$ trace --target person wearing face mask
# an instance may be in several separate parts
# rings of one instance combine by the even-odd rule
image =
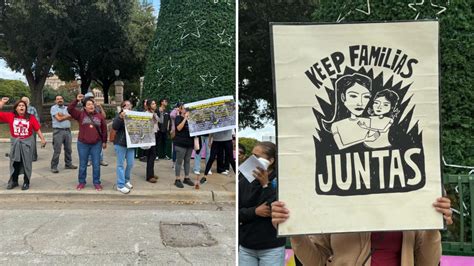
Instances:
[[[40,138],[42,147],[45,147],[46,141],[41,131],[39,123],[34,116],[29,114],[27,111],[27,103],[21,100],[14,104],[13,108],[13,112],[0,112],[0,122],[8,123],[10,128],[11,140],[11,147],[9,156],[10,160],[10,179],[8,182],[7,189],[12,189],[18,186],[18,178],[19,174],[23,173],[25,179],[21,190],[28,190],[32,173],[32,162],[33,158],[32,147],[34,144],[32,137],[35,130]],[[0,110],[8,102],[9,98],[3,97],[0,102]]]
[[[252,152],[264,165],[268,166],[267,169],[257,168],[253,173],[255,180],[250,183],[242,174],[239,174],[239,195],[238,203],[239,213],[239,230],[238,265],[275,265],[280,266],[284,265],[285,249],[286,238],[277,238],[277,230],[272,226],[270,204],[276,200],[276,187],[272,185],[277,180],[276,171],[276,145],[270,142],[260,142],[253,148]]]
[[[57,95],[55,98],[55,102],[56,104],[51,107],[50,113],[52,118],[53,136],[53,145],[54,151],[53,156],[51,162],[51,169],[52,173],[59,173],[58,167],[60,154],[61,154],[61,147],[64,146],[65,169],[77,169],[77,166],[72,164],[72,143],[71,124],[70,120],[73,119],[69,113],[68,114],[67,108],[64,104],[63,96]]]
[[[107,126],[104,116],[95,110],[95,102],[89,98],[84,101],[84,107],[82,111],[76,109],[78,102],[84,99],[84,95],[79,94],[74,101],[69,104],[67,110],[72,117],[79,122],[79,133],[77,145],[80,163],[79,168],[77,190],[83,190],[86,184],[88,156],[91,154],[93,171],[93,183],[96,190],[100,191],[103,189],[100,178],[100,156],[101,150],[107,148]]]
[[[126,112],[132,110],[132,105],[130,101],[124,101],[121,105],[121,109],[120,113],[116,116],[111,127],[116,131],[116,135],[114,141],[114,148],[116,153],[117,159],[117,166],[116,170],[117,180],[117,190],[125,194],[129,193],[134,186],[130,183],[131,173],[134,163],[135,149],[127,147],[125,128],[124,120]],[[128,164],[124,170],[124,161]]]

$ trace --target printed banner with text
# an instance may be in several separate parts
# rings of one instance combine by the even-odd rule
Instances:
[[[440,159],[439,67],[438,48],[439,25],[437,21],[417,22],[366,23],[350,24],[272,24],[272,35],[274,80],[276,99],[278,157],[279,199],[286,204],[291,213],[290,219],[279,227],[279,235],[371,231],[437,229],[443,228],[443,218],[432,205],[442,194]]]
[[[195,136],[218,132],[236,128],[236,113],[235,102],[232,96],[223,96],[191,103],[185,104],[186,111],[190,112],[188,121],[190,136]]]
[[[155,145],[155,134],[153,130],[153,115],[150,113],[144,112],[128,111],[125,116],[125,120],[126,138],[128,148],[135,148],[140,147],[145,149]]]

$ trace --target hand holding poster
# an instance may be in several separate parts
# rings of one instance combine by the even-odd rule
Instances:
[[[428,229],[443,228],[443,217],[433,208],[432,203],[442,194],[439,135],[438,22],[432,21],[415,22],[302,25],[273,24],[272,28],[277,124],[279,196],[291,212],[290,219],[279,227],[279,235],[345,232]]]
[[[195,136],[218,132],[227,130],[234,129],[236,125],[235,120],[236,120],[235,113],[235,102],[232,96],[221,96],[223,97],[218,97],[201,101],[185,104],[184,106],[189,113],[188,124],[189,126],[190,136]]]
[[[148,148],[155,145],[155,135],[153,127],[153,114],[145,112],[128,111],[125,113],[125,117],[124,121],[125,123],[126,139],[128,148],[135,148],[139,147],[144,148]]]

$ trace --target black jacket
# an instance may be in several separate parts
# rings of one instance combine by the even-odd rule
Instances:
[[[286,238],[276,238],[277,232],[271,222],[271,217],[261,217],[256,215],[255,210],[260,205],[265,202],[268,204],[276,200],[276,190],[271,184],[266,188],[262,188],[258,180],[254,180],[251,184],[242,174],[239,174],[239,244],[246,248],[258,250],[274,248],[284,246],[286,242]],[[273,171],[269,178],[271,182],[276,176]]]
[[[184,126],[180,132],[177,128],[178,126],[184,119],[185,118],[179,115],[178,115],[175,120],[175,138],[173,139],[173,143],[177,146],[185,148],[193,148],[194,146],[194,138],[190,136],[188,124],[187,120]]]
[[[119,115],[117,115],[114,119],[112,125],[112,127],[116,132],[115,138],[113,143],[115,144],[113,145],[119,145],[125,147],[127,147],[126,139],[125,128],[124,120],[119,117]]]

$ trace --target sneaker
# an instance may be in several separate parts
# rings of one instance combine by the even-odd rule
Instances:
[[[85,185],[86,184],[80,183],[76,186],[77,191],[78,190],[79,191],[83,189],[84,189]]]
[[[164,159],[169,160],[171,160],[171,158],[169,158],[166,154]]]
[[[91,166],[92,165],[91,161],[88,161],[87,166]]]
[[[24,183],[21,189],[22,190],[28,190],[29,188],[29,183]]]
[[[176,179],[174,185],[179,188],[184,188],[184,186],[180,179]]]
[[[103,186],[102,188],[101,184],[94,184],[94,186],[97,192],[98,191],[102,191],[103,190]]]
[[[67,165],[66,164],[65,169],[77,169],[78,167],[74,165]]]
[[[125,187],[129,188],[127,189],[132,189],[133,187],[133,185],[129,182],[128,181],[125,185]]]
[[[147,162],[147,157],[145,156],[143,156],[139,158],[139,161],[143,162]]]
[[[100,165],[104,166],[108,166],[108,163],[106,161],[102,161],[101,160]]]
[[[200,171],[194,171],[194,174],[199,175],[200,175]]]
[[[206,177],[202,177],[200,180],[200,184],[204,184],[208,182],[207,181]]]
[[[209,170],[208,175],[212,175],[213,174],[211,170]]]
[[[120,188],[117,187],[117,190],[124,194],[128,194],[130,191],[130,189],[126,187]]]
[[[229,173],[229,172],[230,171],[226,170],[222,172],[221,173],[221,174],[226,175],[230,174]]]
[[[189,185],[190,186],[194,186],[194,182],[191,181],[190,178],[184,178],[183,181],[183,183]]]
[[[158,156],[155,158],[155,161],[159,161],[160,160]]]
[[[52,167],[51,172],[57,174],[55,173],[59,173],[58,169],[57,168],[53,168]]]

